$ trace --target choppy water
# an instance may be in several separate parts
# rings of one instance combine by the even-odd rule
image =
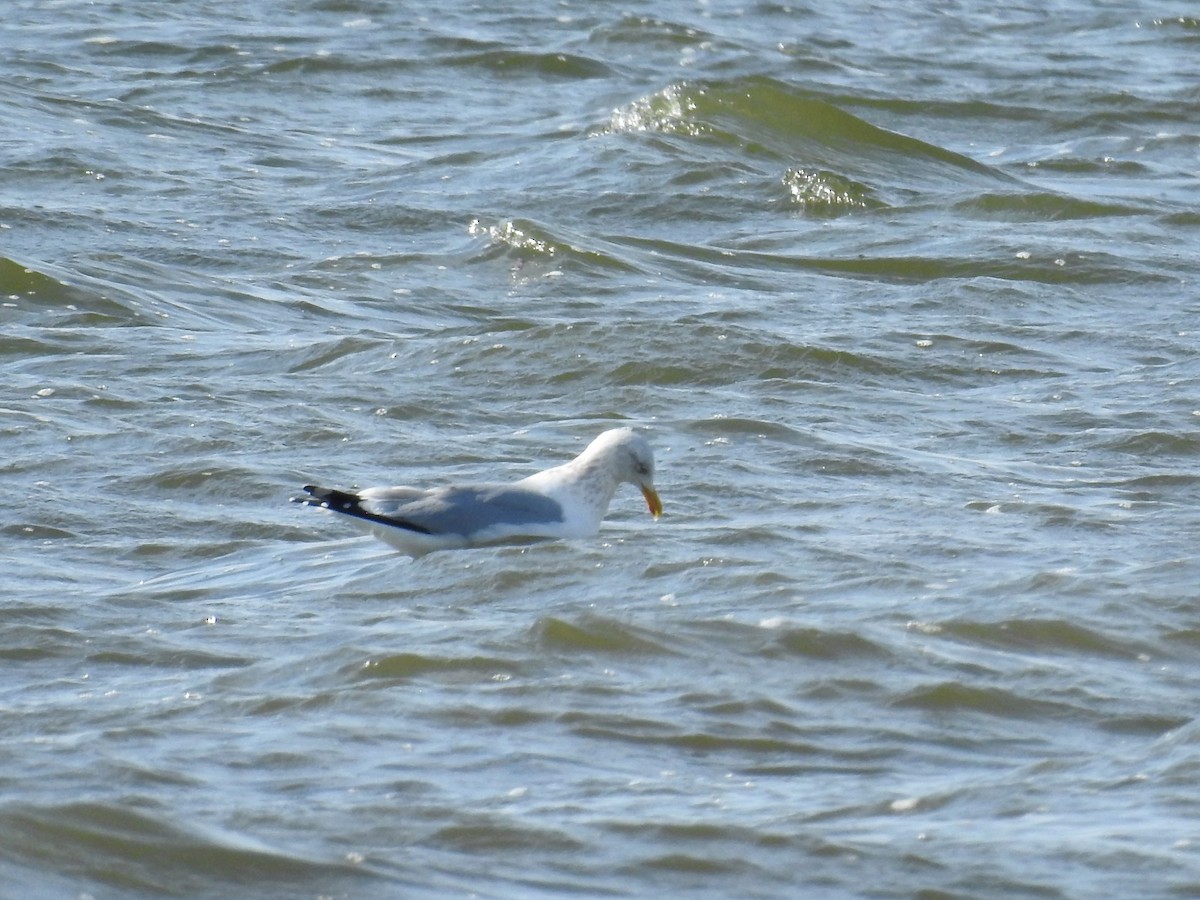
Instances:
[[[847,3],[417,4],[332,0],[215,6],[194,1],[165,4],[11,2],[0,57],[0,327],[2,536],[9,571],[0,624],[0,895],[13,898],[537,896],[1185,897],[1200,894],[1200,558],[1200,319],[1200,21],[1184,3]],[[565,459],[614,421],[642,426],[656,447],[666,516],[655,525],[627,489],[598,539],[407,559],[286,497],[309,479],[344,485],[519,476]]]

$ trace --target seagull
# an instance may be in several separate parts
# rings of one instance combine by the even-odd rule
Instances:
[[[344,514],[404,554],[417,558],[433,551],[552,539],[588,537],[595,534],[620,483],[632,483],[640,489],[655,520],[662,515],[662,503],[654,486],[654,457],[647,440],[629,427],[601,432],[575,459],[512,483],[480,483],[451,485],[426,489],[406,486],[369,488],[356,492],[310,485],[302,487],[307,495],[293,497],[291,501]]]

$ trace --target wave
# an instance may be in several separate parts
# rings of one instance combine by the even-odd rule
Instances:
[[[586,616],[576,621],[551,616],[540,619],[533,628],[539,645],[545,650],[575,657],[582,654],[627,654],[639,656],[673,655],[673,651],[663,643],[664,635],[655,634],[651,629],[640,628],[601,616]]]
[[[86,276],[68,272],[52,265],[0,257],[0,294],[6,297],[9,306],[21,308],[57,309],[63,317],[54,324],[98,324],[105,320],[127,321],[137,315],[126,298],[114,298],[104,285]]]
[[[614,245],[601,239],[572,232],[562,227],[553,227],[528,219],[509,219],[486,224],[475,218],[468,226],[468,233],[474,237],[488,239],[488,247],[474,257],[473,262],[488,261],[501,253],[517,261],[518,268],[523,261],[535,261],[600,271],[631,272],[641,271],[642,267],[633,262]]]
[[[778,289],[780,275],[795,272],[890,283],[922,283],[946,279],[980,279],[1060,285],[1163,282],[1163,273],[1091,247],[1073,251],[973,241],[969,248],[950,237],[873,245],[869,251],[852,255],[823,253],[824,240],[817,234],[809,252],[796,252],[795,228],[782,218],[777,230],[756,229],[698,242],[694,237],[698,223],[739,228],[767,211],[827,220],[856,215],[944,216],[952,220],[1039,222],[1161,215],[1163,211],[1134,202],[1078,197],[1032,185],[1006,172],[939,145],[878,126],[846,110],[828,96],[761,76],[721,81],[677,82],[621,106],[587,132],[591,140],[615,142],[592,153],[602,164],[609,153],[618,153],[632,185],[647,186],[635,194],[589,193],[586,172],[564,187],[583,203],[574,232],[561,224],[524,218],[476,219],[468,229],[474,237],[488,237],[488,247],[472,261],[512,260],[514,277],[525,279],[584,271],[601,277],[617,271],[722,287]],[[652,234],[630,234],[630,217],[665,222],[669,229]],[[604,220],[617,223],[607,234],[595,226]]]
[[[285,850],[239,833],[178,823],[168,815],[105,803],[83,801],[47,806],[10,805],[0,811],[0,827],[5,835],[3,855],[27,865],[33,863],[45,871],[58,872],[66,878],[86,876],[90,885],[104,885],[120,892],[146,892],[158,895],[210,894],[215,882],[244,888],[257,896],[293,891],[314,892],[320,884],[347,886],[356,882],[362,885],[377,877],[377,873],[351,859],[313,859],[293,850]]]
[[[944,623],[937,628],[940,634],[972,644],[998,649],[1038,654],[1072,654],[1091,655],[1124,659],[1135,659],[1148,652],[1146,647],[1126,637],[1115,638],[1069,620],[1046,618],[1042,619],[1010,619],[994,622],[962,621]]]
[[[1045,222],[1187,215],[1182,211],[1138,200],[1075,195],[1038,185],[943,146],[881,127],[843,108],[843,104],[865,105],[864,99],[813,91],[759,75],[722,81],[677,82],[622,106],[589,132],[594,139],[626,138],[620,147],[632,176],[651,186],[668,159],[672,176],[665,188],[624,200],[642,215],[678,224],[707,222],[734,227],[767,211],[820,219],[871,215],[890,236],[899,217],[918,219],[920,236],[889,245],[881,231],[866,252],[851,255],[822,252],[828,240],[812,232],[808,252],[797,253],[795,225],[782,220],[777,230],[739,231],[715,241],[694,241],[694,228],[680,227],[656,235],[606,235],[605,251],[651,274],[667,271],[684,280],[720,286],[777,289],[779,274],[792,271],[879,282],[918,284],[947,279],[988,279],[1051,285],[1160,284],[1168,280],[1160,270],[1090,246],[1059,250],[1041,246],[1034,236],[1028,246],[998,243],[991,234],[965,244],[944,231],[945,221]],[[590,212],[598,217],[618,212],[619,203],[598,201]]]
[[[1170,281],[1170,276],[1103,252],[1057,256],[1014,248],[991,253],[986,257],[908,253],[838,257],[756,249],[765,237],[759,233],[743,242],[747,246],[721,246],[637,235],[584,236],[560,227],[515,218],[484,226],[476,220],[470,227],[474,237],[487,236],[489,245],[470,260],[478,264],[502,257],[510,261],[513,277],[524,281],[561,275],[565,272],[601,273],[605,271],[626,271],[653,277],[668,270],[680,280],[715,286],[773,288],[782,272],[822,274],[858,280],[916,284],[948,279],[974,280],[982,277],[1006,282],[1060,285],[1159,284]],[[834,214],[833,207],[867,209],[876,202],[850,192],[837,201],[828,196],[813,201],[827,214]],[[1093,215],[1082,207],[1075,207],[1080,216]]]
[[[873,124],[838,107],[820,96],[766,77],[753,77],[726,83],[683,82],[669,86],[613,112],[608,123],[596,131],[597,135],[645,132],[704,139],[707,143],[730,148],[751,159],[787,163],[780,177],[794,204],[824,212],[881,207],[905,202],[915,191],[962,190],[963,182],[993,186],[1017,183],[1009,175],[955,152]]]

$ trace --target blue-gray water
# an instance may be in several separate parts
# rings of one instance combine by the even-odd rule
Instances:
[[[1189,897],[1200,894],[1200,205],[1200,22],[1191,3],[702,2],[419,4],[356,0],[136,3],[13,0],[0,27],[0,367],[0,474],[5,578],[0,623],[0,893],[4,898],[610,896],[1026,898]],[[614,422],[639,426],[655,445],[666,515],[656,524],[627,487],[596,539],[405,558],[329,516],[286,503],[297,487],[518,477],[565,459]]]

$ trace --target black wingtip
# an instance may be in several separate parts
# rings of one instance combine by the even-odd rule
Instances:
[[[300,495],[293,497],[293,501],[309,505],[334,509],[338,511],[355,513],[359,508],[360,497],[354,493],[333,488],[326,488],[315,485],[306,485],[302,488],[309,496]]]
[[[294,495],[288,498],[290,502],[294,503],[310,505],[316,505],[314,496]],[[302,489],[309,495],[313,495],[319,488],[314,485],[305,485]]]
[[[306,485],[302,488],[311,496],[296,496],[291,498],[292,502],[325,509],[371,522],[425,534],[433,533],[427,528],[402,518],[379,515],[361,507],[361,499],[357,494],[342,490],[311,485]]]
[[[319,506],[352,516],[359,516],[363,518],[369,518],[373,515],[361,508],[358,494],[347,491],[338,491],[336,487],[321,487],[317,485],[305,485],[303,489],[312,495],[308,497],[293,497],[296,503],[303,503],[309,506]]]

